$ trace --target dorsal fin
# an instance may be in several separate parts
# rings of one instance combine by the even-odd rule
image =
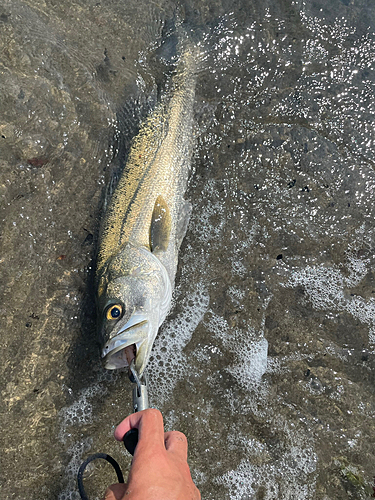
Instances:
[[[165,251],[167,248],[169,243],[171,228],[171,217],[169,208],[163,197],[159,195],[156,200],[151,220],[150,233],[150,247],[152,252],[161,251]]]

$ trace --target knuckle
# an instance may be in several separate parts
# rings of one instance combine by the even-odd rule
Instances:
[[[187,440],[186,435],[179,431],[172,431],[171,433],[171,437],[176,441],[178,441],[182,443],[187,444]]]
[[[151,408],[144,411],[148,413],[147,414],[156,420],[160,420],[162,421],[163,419],[162,415],[160,411],[156,409]]]

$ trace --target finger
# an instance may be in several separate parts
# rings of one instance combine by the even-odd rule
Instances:
[[[187,459],[188,444],[186,436],[182,432],[177,431],[173,431],[169,432],[166,432],[164,436],[166,450],[178,456],[182,460],[186,461]]]
[[[126,484],[121,484],[117,483],[110,486],[106,489],[104,500],[121,500],[124,496],[126,492],[127,486]]]
[[[142,442],[147,442],[148,446],[151,446],[155,445],[164,447],[164,430],[163,419],[160,411],[153,409],[148,409],[130,415],[119,424],[115,430],[114,436],[117,440],[121,441],[126,433],[133,428],[138,428],[139,432],[138,441],[138,445]]]

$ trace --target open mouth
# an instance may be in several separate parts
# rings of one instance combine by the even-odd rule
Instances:
[[[121,347],[117,352],[110,351],[104,358],[104,362],[105,368],[110,370],[115,369],[122,368],[130,366],[131,361],[136,358],[136,353],[137,351],[136,344],[132,344],[125,347]]]
[[[111,370],[130,366],[131,361],[136,357],[142,344],[146,340],[144,330],[147,321],[142,315],[133,315],[116,336],[109,340],[105,345],[102,352],[103,363],[105,368]]]

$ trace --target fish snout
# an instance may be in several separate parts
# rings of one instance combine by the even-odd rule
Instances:
[[[128,367],[133,359],[136,358],[136,365],[143,365],[143,360],[138,360],[140,351],[144,352],[144,345],[148,338],[149,323],[145,315],[141,314],[133,314],[129,320],[114,337],[110,339],[106,342],[102,351],[102,356],[104,367],[107,369],[112,370],[120,368]]]

